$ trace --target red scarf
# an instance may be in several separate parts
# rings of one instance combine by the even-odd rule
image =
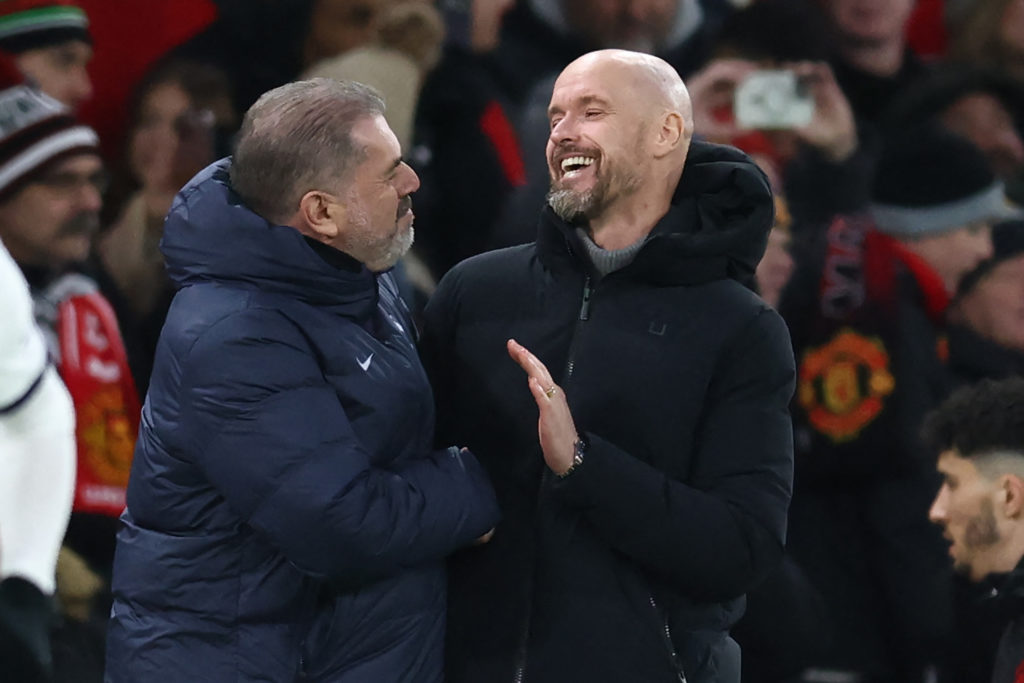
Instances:
[[[919,256],[909,250],[893,238],[873,230],[868,232],[865,241],[865,267],[867,274],[868,292],[880,301],[894,297],[897,264],[901,264],[914,278],[922,293],[925,310],[934,323],[941,325],[947,308],[950,301],[950,297],[939,274]]]
[[[59,303],[57,329],[61,355],[60,373],[75,404],[78,459],[74,511],[119,516],[124,507],[126,488],[139,425],[140,405],[115,315],[109,303],[97,292],[72,296]]]

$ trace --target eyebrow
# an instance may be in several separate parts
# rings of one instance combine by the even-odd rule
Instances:
[[[587,95],[579,98],[578,102],[583,106],[587,106],[593,104],[598,104],[604,106],[610,106],[610,101],[596,95]],[[552,105],[548,109],[548,116],[562,112],[563,108]]]

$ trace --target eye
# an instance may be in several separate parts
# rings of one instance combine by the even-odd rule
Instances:
[[[554,129],[562,119],[562,117],[554,117],[550,119],[550,129]]]
[[[585,113],[585,118],[590,119],[597,118],[604,114],[603,110],[595,109],[588,109]]]

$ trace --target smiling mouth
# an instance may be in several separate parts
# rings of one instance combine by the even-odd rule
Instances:
[[[563,158],[560,164],[560,167],[563,177],[569,177],[574,175],[593,164],[596,160],[593,156],[577,155]]]

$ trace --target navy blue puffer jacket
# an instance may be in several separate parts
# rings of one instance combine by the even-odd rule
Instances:
[[[291,681],[421,683],[441,680],[445,598],[444,556],[490,530],[499,516],[491,487],[472,454],[454,449],[432,451],[434,411],[430,390],[416,354],[407,316],[389,275],[377,276],[339,254],[325,259],[293,228],[270,224],[246,208],[228,187],[226,159],[204,170],[179,193],[166,223],[162,246],[170,275],[179,288],[163,330],[142,421],[115,562],[107,660],[107,682]]]

